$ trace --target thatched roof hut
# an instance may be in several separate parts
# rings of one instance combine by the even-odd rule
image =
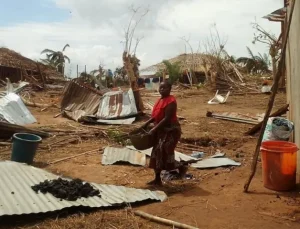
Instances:
[[[195,72],[205,72],[205,67],[204,69],[203,61],[208,60],[208,55],[201,54],[197,53],[198,54],[182,54],[168,60],[171,64],[178,63],[179,63],[183,72],[187,70],[188,69],[194,69]],[[166,67],[163,62],[156,64],[146,68],[141,71],[152,71],[156,68],[157,72],[162,71],[166,69]]]
[[[195,54],[182,54],[168,60],[171,64],[178,63],[184,76],[186,74],[186,70],[194,72],[196,76],[204,77],[204,79],[209,77],[211,80],[216,90],[225,91],[231,89],[238,89],[243,82],[243,77],[236,66],[228,60],[215,57],[216,56],[210,55],[197,53]],[[162,62],[157,64],[141,70],[142,72],[153,71],[155,68],[157,72],[163,72],[166,68],[165,64]]]
[[[25,80],[30,81],[30,79],[34,79],[34,81],[42,81],[44,77],[47,83],[51,83],[55,81],[64,81],[64,76],[56,71],[56,69],[34,61],[28,58],[27,58],[16,52],[7,48],[0,48],[0,80],[5,80],[5,78],[9,78],[11,82],[17,82],[21,80]]]

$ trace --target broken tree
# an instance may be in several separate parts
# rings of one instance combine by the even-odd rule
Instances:
[[[126,71],[129,78],[130,83],[131,87],[134,92],[134,94],[138,111],[143,111],[143,108],[144,109],[137,82],[139,77],[139,70],[140,60],[136,57],[136,53],[137,47],[139,43],[142,38],[137,38],[136,40],[136,44],[132,52],[132,47],[132,40],[133,40],[136,28],[143,18],[149,12],[148,8],[144,13],[142,13],[136,21],[134,20],[137,15],[139,12],[140,8],[136,8],[136,9],[132,7],[131,9],[133,13],[132,14],[127,30],[125,33],[125,46],[122,58],[123,60],[124,68]]]

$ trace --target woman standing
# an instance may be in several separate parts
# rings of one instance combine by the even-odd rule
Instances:
[[[149,167],[154,169],[155,175],[155,179],[147,184],[151,185],[162,185],[161,177],[160,177],[162,169],[163,170],[171,171],[169,170],[179,169],[180,173],[183,173],[183,168],[176,164],[175,157],[175,149],[181,135],[181,128],[176,115],[177,111],[177,104],[176,100],[174,96],[170,95],[171,89],[171,84],[166,81],[160,84],[159,91],[161,97],[154,106],[151,119],[146,122],[141,128],[147,128],[150,123],[154,123],[154,127],[150,130],[149,134],[153,136],[154,142],[153,149],[151,155],[150,163]]]

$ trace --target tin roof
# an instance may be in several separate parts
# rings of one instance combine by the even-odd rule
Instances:
[[[214,168],[228,166],[240,166],[241,164],[241,163],[234,161],[228,158],[218,157],[220,158],[208,158],[201,160],[196,163],[191,164],[191,168],[192,167],[200,169]]]
[[[81,116],[88,115],[95,115],[97,111],[98,108],[101,95],[96,93],[93,91],[73,81],[70,81],[65,88],[63,98],[61,102],[61,106],[62,110],[66,112],[69,117],[77,121]]]
[[[31,124],[36,122],[36,120],[24,104],[20,97],[16,94],[12,93],[10,93],[1,98],[0,99],[0,117],[10,123],[20,125]]]
[[[165,193],[160,191],[154,191],[130,188],[120,186],[108,185],[104,185],[92,183],[94,187],[100,190],[101,194],[101,198],[97,197],[82,198],[75,201],[60,200],[50,194],[35,193],[31,187],[36,184],[42,182],[47,179],[56,179],[57,176],[38,168],[10,161],[2,161],[0,164],[0,177],[1,183],[0,196],[0,216],[11,215],[17,215],[37,213],[44,213],[72,207],[86,207],[95,208],[117,206],[127,203],[139,202],[147,200],[160,201],[164,201],[167,197]]]
[[[186,161],[186,162],[188,161],[195,160],[195,158],[184,154],[179,152],[175,151],[175,160],[179,162],[182,161]],[[145,150],[138,150],[134,148],[136,147],[132,146],[128,146],[125,148],[127,148],[134,151],[138,151],[144,154],[145,154],[150,157],[152,152],[152,148]]]
[[[131,150],[127,148],[121,148],[107,147],[106,149],[105,147],[104,153],[102,159],[102,164],[107,165],[111,165],[118,162],[129,162],[130,164],[137,165],[145,166],[146,162],[146,155],[138,152],[136,151]]]
[[[97,118],[102,119],[116,119],[125,118],[131,116],[137,115],[138,113],[136,106],[134,95],[132,89],[127,90],[129,91],[113,91],[105,93],[100,102],[97,114],[96,113]]]

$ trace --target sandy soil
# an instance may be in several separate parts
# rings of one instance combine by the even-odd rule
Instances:
[[[260,161],[257,173],[250,187],[251,192],[247,194],[243,193],[243,186],[250,171],[251,159],[257,141],[255,137],[244,136],[244,132],[249,129],[251,125],[229,122],[206,117],[206,111],[224,112],[228,111],[254,115],[264,112],[269,97],[265,95],[230,96],[228,102],[222,105],[208,105],[207,101],[213,96],[212,92],[202,89],[197,91],[174,92],[178,100],[178,114],[187,120],[181,121],[183,130],[182,143],[195,144],[205,152],[212,153],[219,149],[225,152],[228,157],[240,162],[242,166],[235,168],[222,168],[207,170],[199,170],[191,168],[187,171],[195,176],[193,180],[172,181],[168,182],[160,189],[166,192],[169,198],[166,202],[132,206],[134,210],[138,209],[155,215],[202,228],[213,229],[218,228],[222,229],[283,228],[299,228],[300,210],[299,191],[283,193],[274,192],[263,187]],[[153,172],[147,168],[124,165],[101,166],[101,153],[82,156],[51,165],[47,163],[58,159],[114,144],[111,140],[103,137],[96,138],[84,138],[74,143],[57,148],[53,147],[50,151],[40,149],[35,160],[35,166],[40,167],[57,174],[93,182],[139,188],[148,188],[145,183],[153,178]],[[89,212],[66,211],[31,217],[8,217],[0,220],[0,228],[119,228],[170,228],[138,218],[133,216],[128,208],[120,208],[113,210],[101,210]],[[53,118],[59,111],[56,107],[42,111],[38,108],[30,108],[39,122],[34,126],[51,126],[48,128],[78,128],[79,124],[61,117]],[[285,94],[278,94],[274,110],[285,104]],[[9,150],[3,149],[0,154],[2,160],[9,159]],[[35,96],[36,102],[41,98],[47,102],[47,94]],[[209,138],[212,143],[209,147],[203,144],[202,140]],[[155,96],[144,97],[144,101],[156,101]],[[182,152],[191,153],[187,150],[177,149]]]

